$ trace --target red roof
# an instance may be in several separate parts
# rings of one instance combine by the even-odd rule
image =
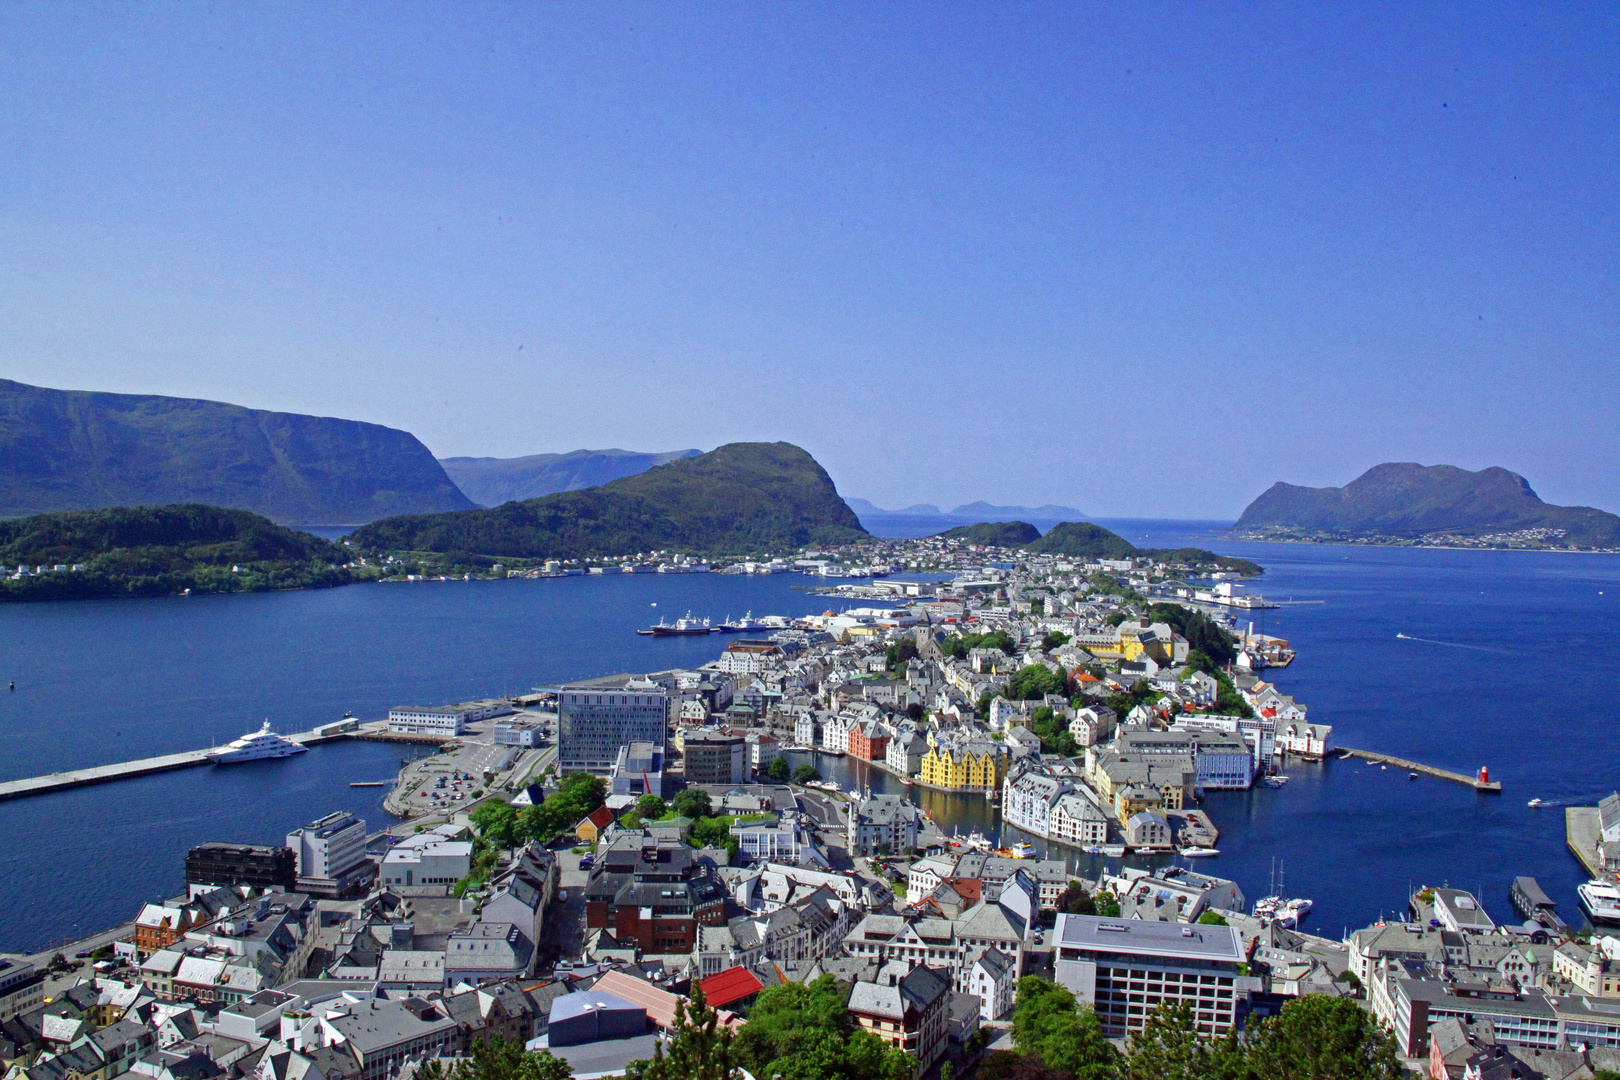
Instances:
[[[604,805],[591,812],[584,820],[591,822],[599,831],[614,820],[612,812]]]
[[[709,1005],[716,1009],[759,993],[763,988],[763,983],[745,967],[736,966],[701,980],[699,985]]]

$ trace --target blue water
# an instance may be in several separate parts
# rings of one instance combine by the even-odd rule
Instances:
[[[1222,831],[1221,854],[1199,868],[1235,878],[1251,897],[1264,894],[1273,856],[1285,860],[1289,892],[1318,901],[1309,925],[1333,936],[1402,906],[1409,882],[1445,882],[1479,891],[1494,917],[1510,918],[1505,892],[1514,874],[1534,874],[1574,922],[1581,869],[1564,848],[1561,809],[1528,810],[1528,798],[1588,805],[1620,784],[1620,742],[1610,732],[1609,683],[1620,665],[1620,557],[1257,544],[1225,541],[1217,523],[1107,522],[1140,546],[1198,544],[1265,564],[1259,590],[1274,599],[1323,600],[1265,612],[1264,630],[1288,637],[1301,658],[1274,679],[1335,729],[1337,741],[1469,772],[1486,763],[1507,789],[1501,797],[1351,762],[1291,766],[1284,789],[1212,795],[1205,804]],[[717,655],[724,638],[644,639],[631,632],[663,615],[801,614],[839,605],[792,590],[805,577],[630,575],[521,581],[362,586],[318,592],[0,607],[0,681],[17,678],[15,694],[0,693],[0,779],[204,746],[236,736],[269,716],[282,730],[301,730],[349,712],[375,718],[395,704],[444,702],[610,672],[697,664]],[[0,951],[31,949],[124,920],[142,899],[177,891],[186,847],[209,838],[271,842],[310,817],[346,807],[381,825],[380,789],[349,789],[349,781],[388,777],[401,755],[391,744],[340,743],[283,761],[182,772],[0,804]],[[918,793],[939,821],[969,830],[993,824],[983,800]]]

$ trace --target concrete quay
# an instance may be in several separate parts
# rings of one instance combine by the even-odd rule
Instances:
[[[1566,844],[1593,878],[1598,879],[1607,877],[1597,857],[1597,844],[1602,832],[1598,807],[1565,807]]]
[[[54,773],[31,778],[0,782],[0,801],[46,794],[59,791],[209,764],[208,754],[212,748],[159,756],[127,762]],[[348,733],[322,734],[313,731],[285,736],[291,741],[306,746],[348,737]]]
[[[1500,793],[1503,787],[1499,781],[1482,781],[1475,777],[1438,768],[1387,755],[1341,746],[1336,749],[1340,757],[1356,757],[1373,763],[1390,765],[1410,771],[1468,785],[1478,791],[1488,793]]]

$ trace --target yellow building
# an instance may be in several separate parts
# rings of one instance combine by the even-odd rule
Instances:
[[[954,749],[936,746],[921,759],[920,778],[924,783],[952,789],[977,791],[999,790],[1005,771],[1005,758],[993,749],[985,748]]]

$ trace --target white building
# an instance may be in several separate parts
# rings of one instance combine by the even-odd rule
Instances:
[[[1050,834],[1049,812],[1060,797],[1074,789],[1069,781],[1027,770],[1009,773],[1003,782],[1003,816],[1006,823],[1043,837]]]
[[[369,866],[365,852],[366,822],[339,810],[286,835],[286,846],[293,850],[298,868],[297,883],[299,890],[318,895],[332,895],[342,891],[359,871]]]
[[[827,752],[843,754],[848,752],[848,737],[850,729],[858,722],[854,718],[836,714],[827,717],[822,726],[821,749]]]
[[[986,1023],[996,1021],[1011,1012],[1014,1001],[1017,977],[1013,961],[997,949],[991,948],[974,961],[967,974],[967,993],[979,998],[981,1003],[980,1020]]]
[[[1098,744],[1105,741],[1112,736],[1116,728],[1116,715],[1112,709],[1106,706],[1093,706],[1077,710],[1069,725],[1069,731],[1078,746],[1086,747]]]
[[[1286,752],[1314,758],[1324,757],[1333,750],[1332,725],[1315,724],[1302,720],[1286,720],[1280,724],[1277,735],[1279,746]]]
[[[470,872],[473,845],[470,841],[458,838],[465,831],[459,826],[451,825],[406,837],[388,851],[381,863],[382,885],[396,887],[451,886]]]
[[[1053,805],[1048,816],[1049,838],[1083,847],[1108,843],[1109,818],[1088,787],[1062,795]]]

